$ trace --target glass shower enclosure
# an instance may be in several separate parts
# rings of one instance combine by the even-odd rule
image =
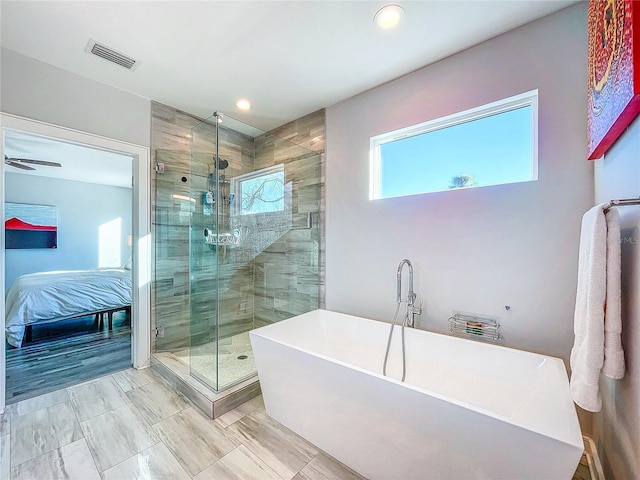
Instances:
[[[166,198],[169,205],[163,212],[165,223],[172,223],[170,216],[175,215],[176,232],[188,247],[188,299],[171,314],[160,315],[163,329],[172,328],[170,340],[157,339],[157,350],[172,351],[176,359],[188,367],[189,373],[215,391],[221,391],[257,375],[249,338],[249,330],[318,308],[319,260],[319,215],[321,175],[319,154],[271,133],[267,133],[217,112],[191,129],[189,152],[179,181],[156,183],[156,197]],[[156,241],[156,266],[164,253],[169,256],[171,252],[157,243],[163,241],[159,237]],[[176,160],[167,152],[166,161]],[[158,162],[164,153],[158,152]]]

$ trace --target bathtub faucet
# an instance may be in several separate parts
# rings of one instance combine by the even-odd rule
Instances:
[[[408,268],[409,284],[407,298],[407,326],[411,327],[415,327],[415,315],[422,315],[422,308],[415,306],[416,295],[413,289],[413,268],[411,262],[407,259],[403,259],[400,263],[397,270],[397,303],[400,304],[402,300],[401,290],[402,292],[402,272],[406,264]]]
[[[415,306],[416,295],[413,289],[413,268],[411,262],[407,259],[403,259],[400,263],[397,270],[397,301],[396,310],[390,328],[384,359],[382,371],[385,376],[387,375],[386,371],[393,334],[400,309],[403,302],[402,297],[402,274],[405,264],[408,268],[409,285],[407,296],[407,308],[402,321],[399,325],[401,332],[402,371],[401,381],[405,382],[406,372],[405,337],[405,327],[409,327],[414,328],[415,324],[414,316],[422,314],[422,308]]]

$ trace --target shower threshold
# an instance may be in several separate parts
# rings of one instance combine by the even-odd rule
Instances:
[[[211,419],[217,418],[249,400],[261,394],[261,392],[257,374],[250,377],[224,390],[217,392],[192,376],[189,371],[189,367],[181,358],[170,352],[156,352],[151,355],[151,368],[158,374],[177,392],[183,395]]]

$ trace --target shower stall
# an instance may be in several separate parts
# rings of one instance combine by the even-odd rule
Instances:
[[[167,367],[185,372],[218,394],[256,377],[256,370],[248,334],[249,330],[319,308],[319,284],[321,165],[318,153],[217,112],[192,127],[180,149],[156,149],[154,242],[155,258],[153,307],[156,333],[154,353]]]

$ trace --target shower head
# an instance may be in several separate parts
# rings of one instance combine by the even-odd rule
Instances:
[[[217,159],[217,161],[215,163],[217,169],[222,170],[226,169],[228,167],[229,163],[228,161],[218,156]],[[216,159],[215,155],[214,158],[215,159]]]

